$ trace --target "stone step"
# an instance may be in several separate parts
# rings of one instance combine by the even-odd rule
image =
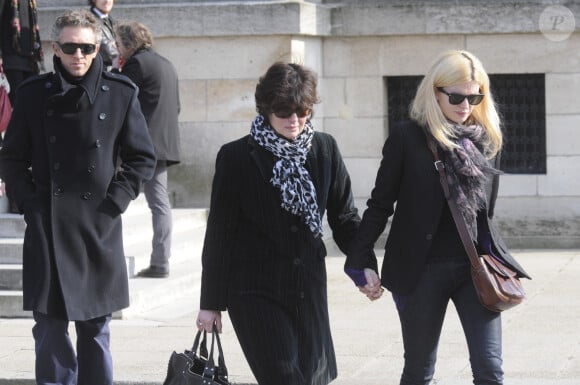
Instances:
[[[22,257],[23,237],[7,237],[5,238],[0,238],[0,264],[22,264]]]
[[[114,313],[114,319],[126,319],[135,318],[153,310],[180,299],[197,298],[199,294],[199,287],[201,280],[201,258],[197,256],[185,261],[181,259],[180,263],[172,263],[170,276],[164,279],[146,278],[137,277],[129,279],[130,307]],[[28,318],[32,316],[31,312],[22,310],[22,290],[0,290],[0,318]],[[184,314],[191,312],[193,308],[185,308],[181,310]],[[179,310],[172,310],[174,313]]]
[[[23,304],[22,291],[12,290],[0,290],[0,318],[32,318],[32,312],[22,310]]]
[[[166,279],[133,278],[137,272],[148,265],[151,250],[152,228],[149,209],[142,199],[123,215],[125,248],[128,267],[131,306],[114,314],[115,318],[130,318],[154,308],[158,308],[175,299],[193,296],[195,283],[200,284],[195,272],[200,270],[200,258],[207,217],[207,209],[173,209],[172,255],[170,261],[171,275]],[[6,214],[11,222],[10,235],[17,235],[16,229],[21,228],[21,237],[0,238],[0,318],[27,318],[32,316],[32,312],[22,311],[22,266],[22,237],[25,226],[21,215]]]
[[[0,264],[0,290],[22,290],[22,264]]]
[[[126,255],[134,257],[137,255],[150,252],[152,233],[152,226],[149,212],[141,213],[132,212],[129,216],[123,216],[123,233]],[[2,224],[6,223],[0,214],[0,264],[15,263],[22,263],[22,251],[24,231],[25,226],[22,217],[18,218],[9,218],[13,225],[21,220],[22,223],[22,231],[20,235],[16,235],[14,231],[10,230],[10,236],[2,232],[5,228]],[[186,233],[192,230],[196,230],[204,227],[207,219],[207,209],[173,209],[173,238],[177,240],[173,242],[178,243],[182,233]]]
[[[182,226],[174,227],[172,235],[172,254],[170,258],[170,264],[175,264],[200,256],[205,232],[205,225],[195,227],[190,225],[188,226]],[[147,232],[141,239],[129,244],[125,243],[125,250],[127,258],[128,271],[129,277],[134,277],[137,272],[149,265],[151,249],[151,243],[152,233]]]
[[[171,271],[169,277],[164,279],[135,277],[129,280],[130,288],[130,307],[114,313],[113,317],[119,319],[126,319],[142,317],[142,315],[184,298],[189,298],[193,299],[199,297],[199,287],[201,280],[201,265],[200,258],[191,258],[191,260],[171,264]],[[187,307],[181,310],[184,314],[191,313],[193,306],[191,308]]]
[[[170,265],[170,277],[162,279],[134,277],[129,279],[130,307],[114,313],[114,319],[125,319],[134,318],[180,299],[187,298],[198,298],[201,278],[201,268],[200,253],[194,253],[187,257],[177,254],[177,261],[172,261]],[[28,318],[32,316],[31,312],[22,310],[22,290],[0,290],[0,318]],[[193,311],[189,309],[183,309],[184,314]],[[184,252],[190,249],[183,248]],[[20,268],[16,265],[15,269]],[[21,270],[19,276],[21,277]]]
[[[0,213],[0,238],[14,238],[23,237],[26,226],[23,217],[23,215],[6,213]]]

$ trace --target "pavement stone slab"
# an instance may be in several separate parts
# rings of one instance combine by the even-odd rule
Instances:
[[[518,250],[513,253],[534,279],[523,281],[529,297],[523,304],[502,314],[504,329],[504,365],[506,385],[580,385],[580,302],[577,297],[580,292],[580,250]],[[339,371],[339,376],[332,385],[398,385],[403,359],[403,351],[397,314],[390,295],[386,292],[379,301],[369,302],[342,272],[344,256],[327,257],[329,309]],[[194,295],[186,298],[174,298],[168,303],[132,319],[114,319],[111,325],[111,345],[113,354],[116,385],[160,385],[163,381],[171,352],[190,348],[195,334],[194,323],[199,302],[199,282],[195,282]],[[34,347],[31,331],[33,323],[32,319],[0,319],[0,385],[33,385]],[[432,385],[463,385],[471,383],[471,373],[463,333],[454,307],[450,303],[442,332],[435,377]],[[256,384],[225,312],[222,340],[227,365],[232,383],[237,385]],[[74,339],[74,327],[70,327],[71,333]]]

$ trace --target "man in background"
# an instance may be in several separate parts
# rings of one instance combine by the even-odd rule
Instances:
[[[168,181],[167,168],[180,162],[180,145],[178,119],[180,108],[178,79],[176,70],[170,61],[153,50],[153,38],[150,30],[143,24],[136,22],[127,22],[119,25],[116,30],[119,53],[125,64],[120,68],[121,73],[131,79],[139,88],[139,99],[155,149],[157,163],[153,178],[145,183],[144,190],[147,202],[152,214],[153,231],[152,250],[149,266],[138,273],[140,277],[163,278],[169,276],[169,261],[171,250],[172,215],[167,186]]]

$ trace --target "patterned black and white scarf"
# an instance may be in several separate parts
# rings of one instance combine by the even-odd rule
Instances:
[[[273,175],[270,181],[274,187],[279,188],[282,202],[281,207],[291,213],[299,216],[308,227],[315,237],[322,236],[322,226],[315,187],[308,172],[304,167],[314,134],[314,129],[310,120],[306,120],[304,131],[293,141],[289,141],[276,135],[274,129],[267,123],[262,115],[258,115],[253,122],[250,131],[251,137],[261,146],[272,153],[278,158],[273,169]]]
[[[477,212],[486,207],[486,183],[490,176],[503,173],[493,168],[477,146],[484,139],[485,132],[481,126],[477,125],[465,126],[455,124],[454,129],[459,147],[445,152],[445,166],[451,195],[457,204],[470,232],[472,239],[477,239]]]

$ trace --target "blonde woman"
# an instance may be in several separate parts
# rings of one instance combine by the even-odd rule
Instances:
[[[470,265],[434,167],[434,157],[427,144],[428,136],[437,144],[440,159],[444,161],[450,184],[451,193],[468,225],[471,236],[480,252],[491,253],[504,260],[524,278],[529,276],[509,253],[492,220],[498,188],[499,153],[502,145],[500,122],[489,87],[489,79],[480,61],[467,51],[452,50],[441,54],[432,65],[419,86],[410,111],[411,120],[391,127],[389,136],[383,148],[383,157],[366,211],[345,265],[345,270],[363,293],[373,299],[380,297],[377,262],[373,249],[375,242],[384,230],[389,217],[394,216],[385,249],[380,284],[392,292],[401,323],[405,355],[405,362],[400,385],[428,385],[433,377],[439,338],[448,302],[453,302],[461,321],[467,342],[475,385],[503,384],[501,326],[501,315],[483,308],[478,299],[470,275]]]

